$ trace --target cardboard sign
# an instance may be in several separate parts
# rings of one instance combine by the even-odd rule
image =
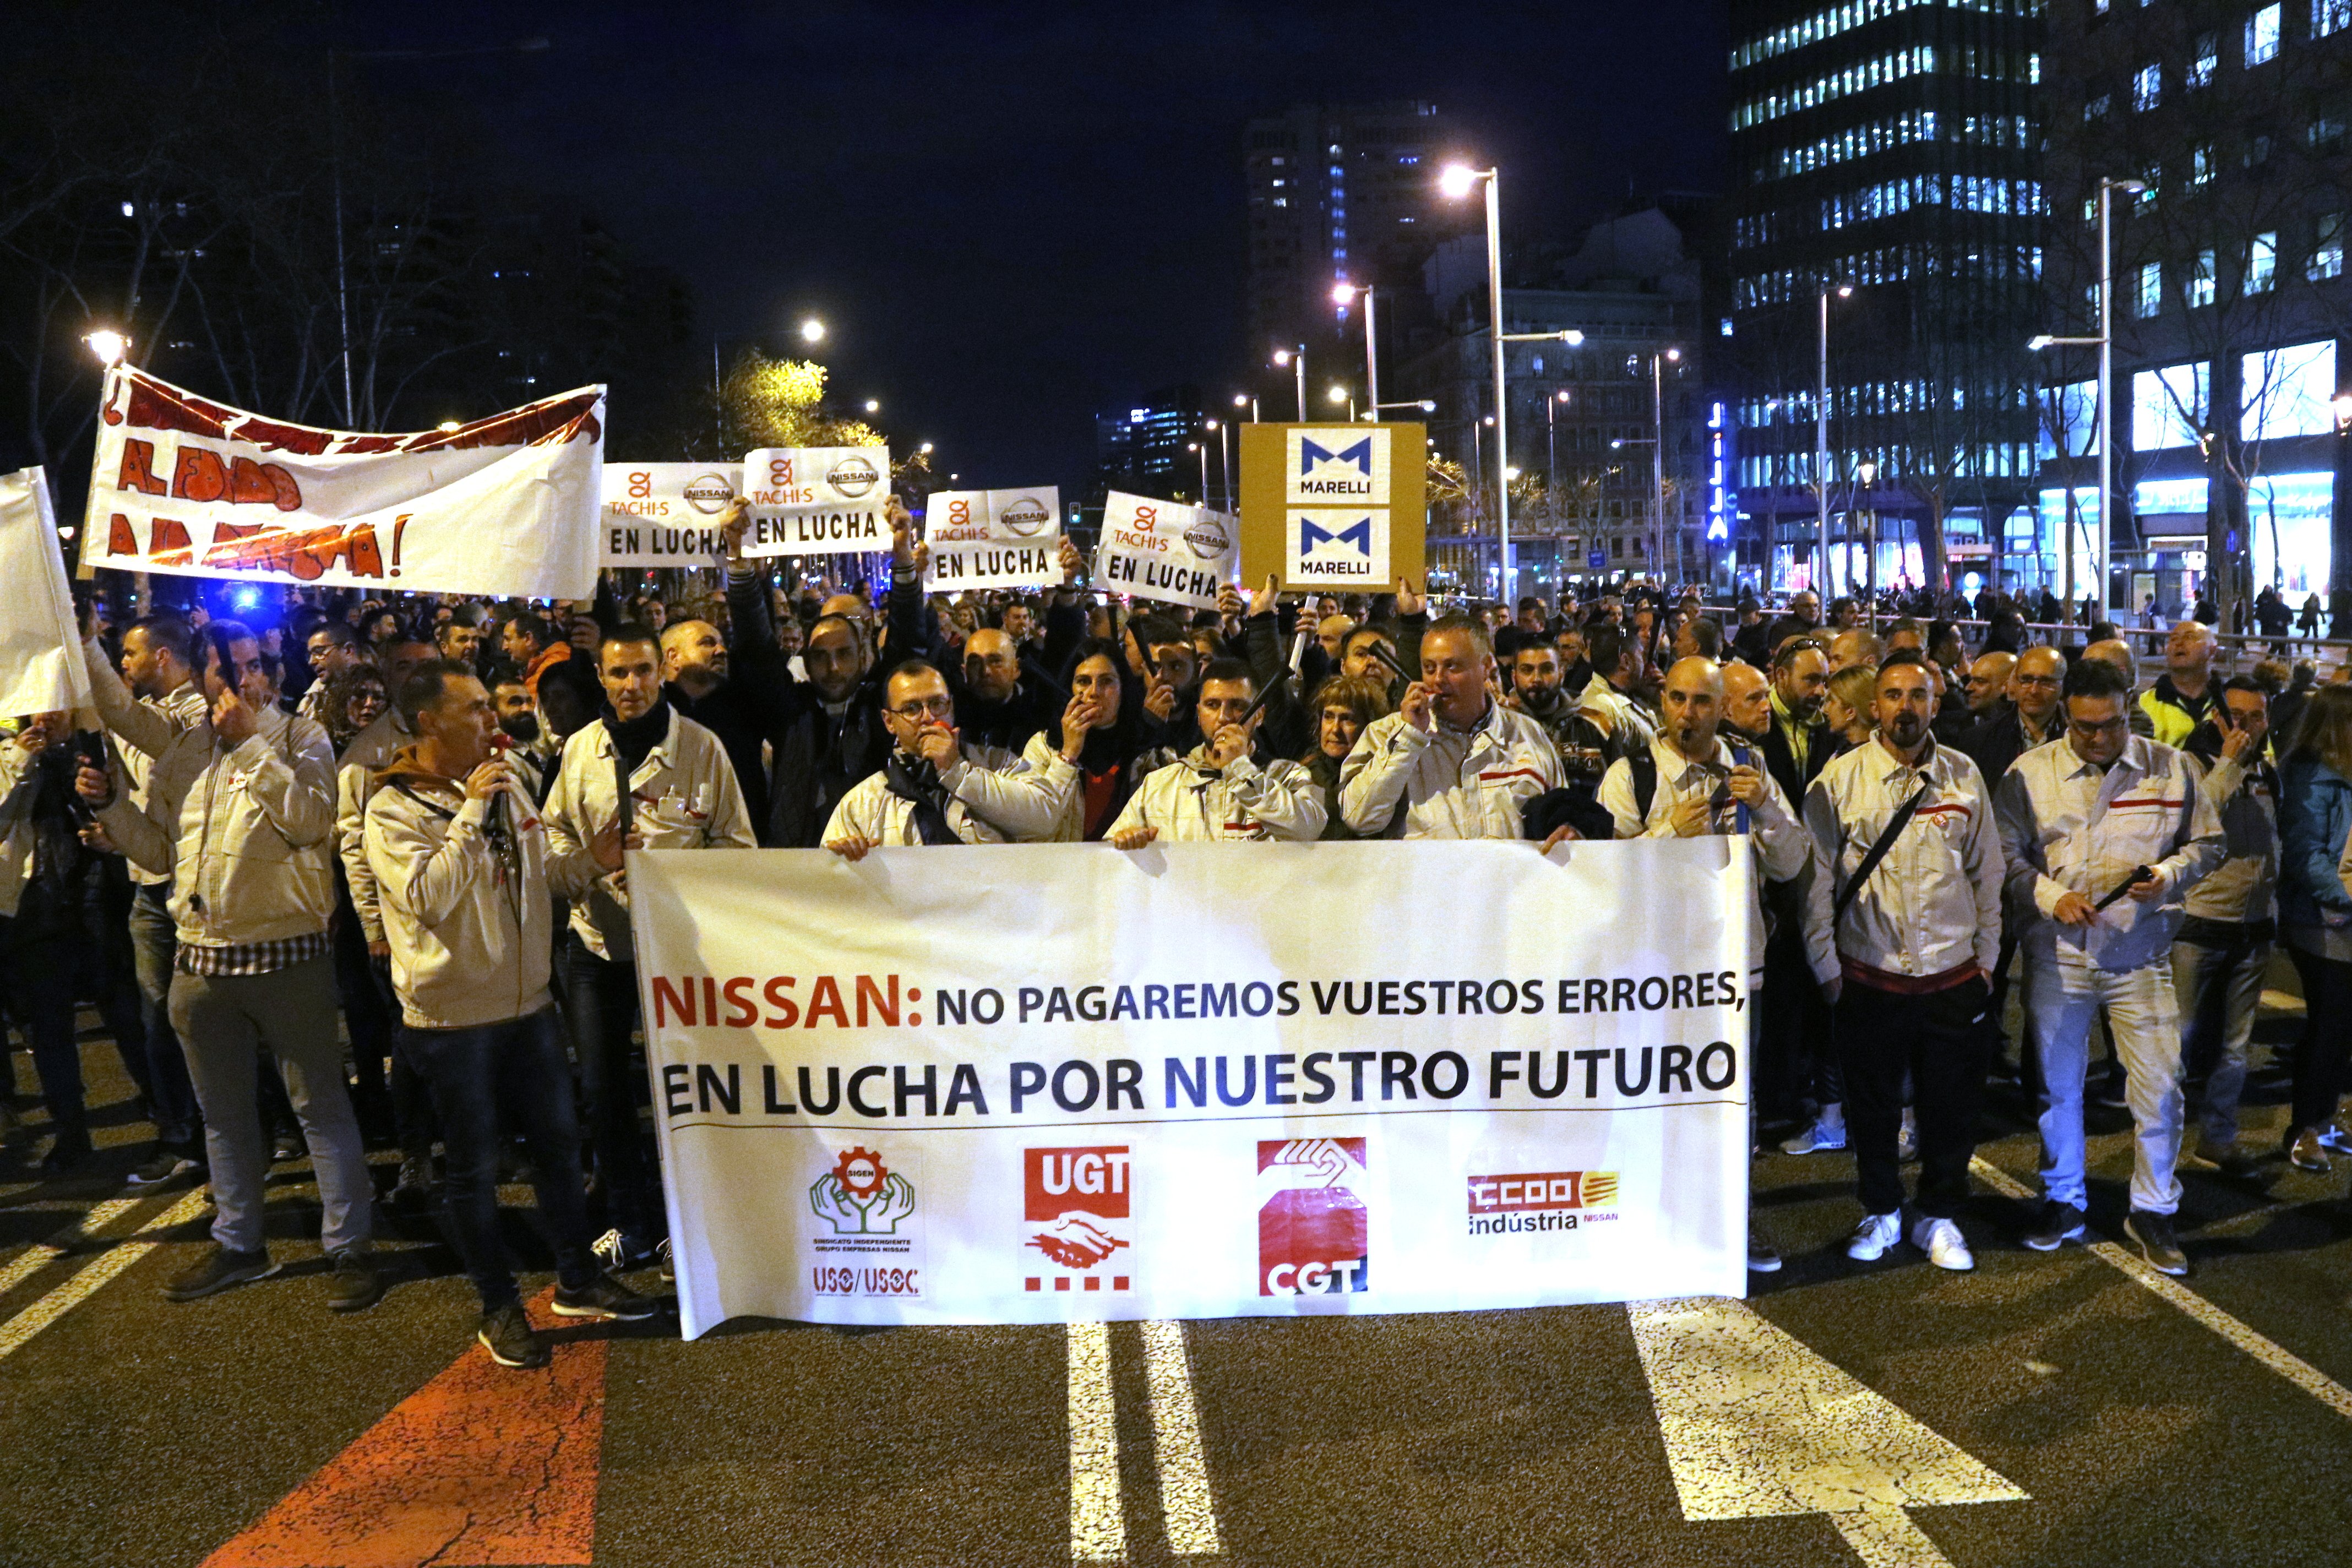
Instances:
[[[935,547],[982,541],[1023,543],[1057,536],[1061,533],[1058,487],[1048,486],[1020,489],[934,492],[928,502],[923,537]]]
[[[961,592],[968,589],[1060,587],[1065,579],[1058,557],[1063,537],[1058,533],[1033,540],[1006,542],[986,540],[932,546],[923,588],[927,594]]]
[[[718,517],[740,489],[740,464],[672,463],[606,464],[603,471],[603,504],[599,528],[599,565],[633,568],[709,565],[724,549],[717,525]]]
[[[752,523],[742,552],[748,557],[883,552],[892,548],[892,534],[884,511],[890,491],[890,468],[887,447],[820,448],[761,448],[747,453],[742,465],[743,481],[751,504]]]
[[[1374,593],[1392,591],[1402,578],[1421,582],[1425,567],[1425,427],[1417,424],[1250,424],[1241,425],[1242,578],[1254,583],[1276,574],[1285,589],[1348,588]]]
[[[1216,608],[1218,587],[1234,581],[1238,553],[1238,529],[1230,514],[1111,490],[1107,497],[1095,570],[1097,587],[1202,610]]]

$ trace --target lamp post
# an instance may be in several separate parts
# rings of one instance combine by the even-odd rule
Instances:
[[[1220,487],[1225,500],[1225,510],[1232,511],[1234,506],[1230,452],[1230,433],[1231,422],[1212,419],[1207,422],[1208,427],[1218,432],[1219,445],[1219,468]]]
[[[1298,422],[1304,423],[1307,402],[1306,382],[1307,378],[1305,345],[1301,343],[1291,349],[1276,350],[1271,359],[1276,367],[1288,366],[1294,369]]]
[[[1437,405],[1433,399],[1388,401],[1369,406],[1359,416],[1368,421],[1377,421],[1377,410],[1401,408],[1413,408],[1424,414],[1433,413]]]
[[[2096,346],[2099,351],[2095,435],[2097,446],[2099,482],[2095,548],[2101,618],[2112,618],[2111,531],[2111,494],[2113,487],[2112,435],[2113,257],[2111,240],[2111,197],[2116,191],[2137,195],[2147,189],[2145,181],[2102,177],[2098,184],[2099,262],[2097,288],[2098,330],[2095,337],[2039,335],[2029,341],[2028,349],[2036,351],[2053,346]],[[2070,521],[2065,540],[2066,587],[2063,619],[2071,625],[2075,614],[2074,528]],[[2071,510],[2073,484],[2067,480]]]
[[[1664,563],[1665,515],[1663,463],[1664,440],[1663,421],[1663,363],[1680,363],[1680,351],[1676,346],[1652,352],[1654,416],[1654,534],[1656,544],[1655,559],[1662,570]],[[1680,531],[1678,527],[1675,531],[1675,572],[1678,578],[1682,570]]]
[[[1504,304],[1500,269],[1498,169],[1474,170],[1464,164],[1449,165],[1440,175],[1440,192],[1452,199],[1464,199],[1482,181],[1485,188],[1495,421],[1497,431],[1497,540],[1506,603],[1516,603],[1516,563],[1512,554],[1507,483],[1502,473],[1507,466],[1507,423],[1504,337]]]
[[[1547,429],[1548,451],[1547,488],[1556,495],[1557,482],[1556,413],[1558,406],[1565,405],[1570,401],[1570,393],[1562,388],[1550,399],[1547,400]],[[1555,502],[1554,513],[1557,517],[1557,506]]]
[[[1364,322],[1368,395],[1368,403],[1373,411],[1372,418],[1377,422],[1380,406],[1377,364],[1375,289],[1369,285],[1360,287],[1342,281],[1334,286],[1332,296],[1335,304],[1344,310],[1360,294],[1364,304]]]
[[[1850,501],[1850,510],[1861,510],[1864,516],[1866,558],[1864,619],[1867,626],[1875,616],[1877,514],[1869,496],[1876,477],[1877,466],[1874,460],[1865,458],[1857,465],[1858,491]]]
[[[1831,592],[1829,581],[1830,525],[1828,510],[1829,458],[1828,424],[1829,420],[1828,354],[1829,301],[1832,292],[1840,299],[1851,298],[1853,287],[1843,284],[1821,289],[1819,299],[1819,345],[1816,414],[1816,466],[1815,485],[1819,522],[1817,557],[1822,581],[1814,584],[1814,592],[1826,603]]]
[[[1198,454],[1200,466],[1200,480],[1199,501],[1204,507],[1208,506],[1208,458],[1205,440],[1197,440],[1187,444],[1188,450]]]
[[[1246,406],[1250,412],[1250,419],[1252,423],[1259,422],[1258,400],[1255,395],[1236,394],[1233,400],[1234,406],[1238,409]]]

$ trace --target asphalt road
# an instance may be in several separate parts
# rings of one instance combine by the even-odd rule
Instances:
[[[2021,1250],[2025,1209],[1990,1184],[2032,1178],[2035,1150],[2021,1100],[1998,1095],[1979,1196],[1964,1222],[1979,1258],[1972,1275],[1942,1274],[1907,1247],[1876,1267],[1849,1264],[1841,1244],[1858,1214],[1844,1155],[1771,1156],[1758,1165],[1759,1206],[1790,1258],[1748,1303],[1656,1313],[1614,1307],[1330,1321],[1213,1321],[1164,1328],[849,1331],[742,1321],[689,1346],[668,1325],[565,1331],[554,1375],[500,1373],[469,1350],[472,1291],[425,1221],[391,1239],[403,1282],[372,1311],[341,1321],[324,1310],[306,1163],[276,1172],[271,1233],[286,1275],[194,1305],[165,1304],[156,1288],[203,1246],[203,1201],[184,1192],[124,1199],[120,1179],[142,1151],[110,1048],[85,1049],[102,1112],[103,1173],[55,1184],[0,1173],[0,1563],[8,1567],[591,1563],[601,1565],[1215,1563],[1837,1564],[2307,1564],[2352,1561],[2352,1228],[2344,1175],[2190,1173],[2180,1227],[2198,1270],[2169,1300],[2107,1252]],[[2095,1112],[2095,1228],[2118,1236],[2129,1156],[2122,1111]],[[1717,1350],[1651,1374],[1642,1347],[1677,1331],[1710,1334]],[[2280,1089],[2257,1082],[2248,1137],[2267,1149],[2284,1113]],[[548,1257],[519,1212],[512,1241],[543,1287]]]

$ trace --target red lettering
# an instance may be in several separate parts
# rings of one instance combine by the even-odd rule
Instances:
[[[108,552],[110,555],[138,554],[135,532],[125,514],[114,513],[110,520]]]
[[[748,1028],[758,1020],[759,1011],[749,996],[755,983],[751,976],[730,977],[725,984],[722,991],[730,1008],[724,1024],[730,1028]]]
[[[655,1026],[659,1027],[667,1022],[670,1015],[675,1012],[683,1025],[692,1027],[697,1022],[695,990],[691,979],[675,984],[665,977],[656,976],[652,982],[652,994],[655,1005]]]
[[[860,974],[856,981],[856,1002],[858,1027],[868,1026],[868,999],[885,1025],[898,1026],[899,1017],[898,976],[894,973],[887,976],[888,984],[887,997],[870,976]]]
[[[775,1010],[765,1018],[765,1026],[772,1028],[789,1028],[798,1020],[798,1007],[794,1001],[784,993],[795,984],[795,976],[772,976],[767,983],[762,993],[770,1007]]]
[[[150,555],[160,555],[168,551],[188,551],[194,548],[185,525],[175,520],[158,517],[151,520]]]
[[[227,468],[219,454],[200,447],[182,445],[177,451],[171,492],[173,497],[205,503],[219,500],[228,493],[229,484]]]
[[[848,1020],[836,981],[830,975],[817,977],[803,1027],[814,1028],[821,1016],[829,1016],[839,1027],[849,1027]]]
[[[137,490],[147,495],[163,495],[166,491],[166,484],[153,474],[154,445],[152,441],[126,437],[117,483],[118,489]]]

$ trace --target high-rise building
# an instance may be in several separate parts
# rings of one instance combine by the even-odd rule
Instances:
[[[1305,342],[1312,351],[1331,342],[1339,319],[1331,297],[1335,281],[1410,287],[1435,242],[1465,227],[1468,204],[1447,202],[1434,189],[1438,169],[1448,155],[1459,153],[1453,126],[1431,103],[1408,100],[1356,106],[1306,106],[1249,123],[1244,161],[1249,219],[1249,321],[1255,342],[1262,352]]]
[[[2048,561],[2034,507],[2036,363],[2025,346],[2038,327],[2042,191],[2035,92],[2044,67],[2042,0],[1733,0],[1729,65],[1731,307],[1717,324],[1716,358],[1737,390],[1738,500],[1748,571],[1775,585],[1860,586],[1874,574],[1879,584],[2003,574],[2035,582]],[[1822,300],[1827,300],[1829,455],[1825,473],[1816,457]],[[1817,547],[1824,511],[1832,541],[1827,563]]]
[[[1161,390],[1137,404],[1097,415],[1097,482],[1094,501],[1098,505],[1105,489],[1194,502],[1202,500],[1200,444],[1207,433],[1200,388],[1188,384]],[[1213,476],[1220,456],[1213,452],[1209,467]]]
[[[2062,338],[2096,336],[2101,182],[2127,182],[2109,191],[2115,368],[2111,408],[2098,416],[2095,348],[2057,345],[2044,353],[2042,509],[2046,537],[2074,524],[2077,591],[2092,592],[2099,523],[2110,515],[2110,604],[2178,617],[2207,595],[2220,607],[2274,588],[2294,605],[2346,580],[2344,453],[2335,409],[2352,315],[2344,243],[2352,187],[2352,0],[2191,0],[2155,6],[2133,0],[2050,0],[2046,16],[2053,68],[2043,81],[2050,193],[2044,331]],[[2096,441],[2102,426],[2112,444],[2112,507],[2100,498]]]

